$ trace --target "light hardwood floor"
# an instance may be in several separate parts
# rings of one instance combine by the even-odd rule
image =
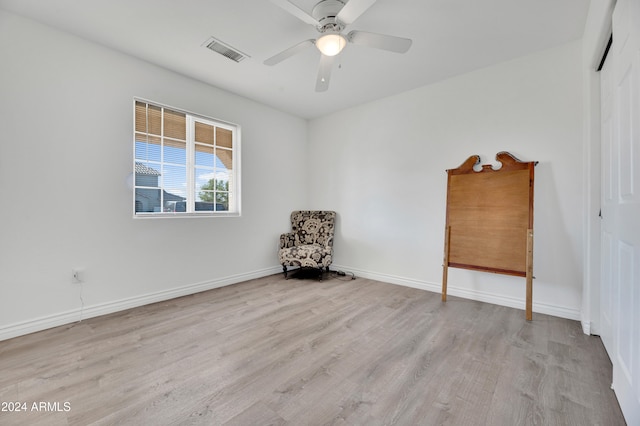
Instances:
[[[610,385],[611,365],[599,338],[584,335],[578,322],[537,314],[527,323],[523,311],[452,297],[442,304],[439,294],[364,279],[286,280],[276,275],[160,303],[141,307],[0,342],[0,402],[26,402],[27,412],[0,412],[0,425],[86,425],[90,424],[165,425],[181,424],[228,425],[557,425],[621,425],[625,424]],[[48,402],[60,411],[33,411],[33,402]]]

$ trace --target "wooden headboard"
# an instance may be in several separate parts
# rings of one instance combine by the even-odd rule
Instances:
[[[522,162],[506,151],[496,154],[496,159],[501,163],[501,167],[495,171],[491,165],[483,165],[479,171],[474,170],[474,166],[480,165],[480,157],[476,155],[470,157],[458,168],[448,170],[446,222],[445,233],[445,249],[443,271],[442,301],[446,301],[447,276],[447,268],[451,267],[526,277],[527,285],[526,318],[531,321],[533,230],[534,167],[538,162]]]

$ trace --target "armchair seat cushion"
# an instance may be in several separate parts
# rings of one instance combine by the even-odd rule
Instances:
[[[322,246],[317,244],[307,244],[286,248],[279,249],[279,260],[281,265],[320,268],[325,267],[330,265],[332,261],[331,247]]]

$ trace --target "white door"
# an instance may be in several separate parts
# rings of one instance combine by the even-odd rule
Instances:
[[[602,223],[602,252],[601,335],[613,365],[613,376],[612,385],[628,425],[640,425],[640,0],[618,0],[613,15],[613,42],[602,77]]]

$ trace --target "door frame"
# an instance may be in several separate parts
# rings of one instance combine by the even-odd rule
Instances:
[[[600,74],[597,70],[602,60],[612,29],[612,15],[616,0],[605,0],[607,1],[591,2],[583,38],[583,96],[584,130],[583,168],[584,194],[583,207],[584,239],[583,292],[581,312],[581,321],[583,332],[587,334],[600,335],[600,288],[601,242],[600,215],[601,195],[601,117]]]

